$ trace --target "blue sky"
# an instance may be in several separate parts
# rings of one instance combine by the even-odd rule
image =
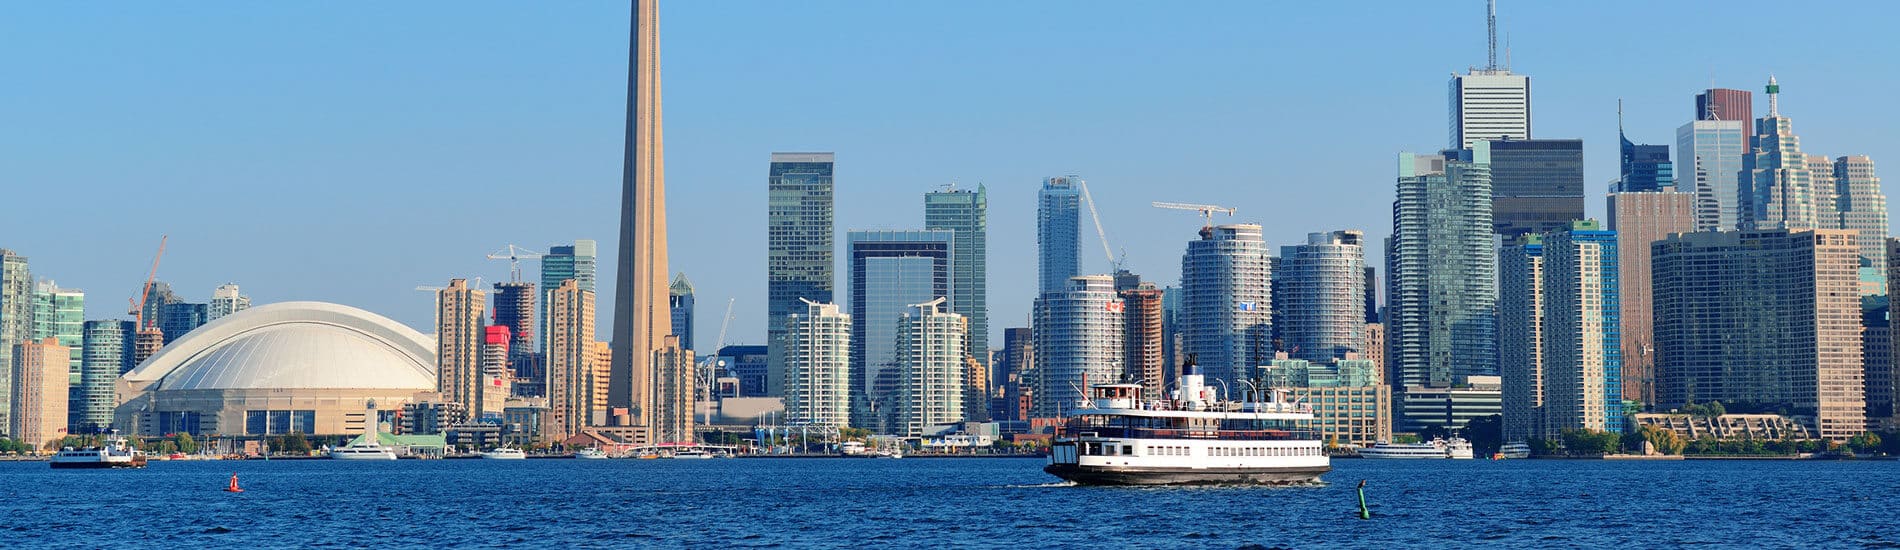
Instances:
[[[1152,209],[1149,201],[1205,202],[1238,206],[1237,221],[1262,223],[1273,246],[1298,243],[1306,232],[1363,228],[1376,243],[1388,233],[1395,153],[1438,150],[1446,142],[1446,77],[1484,61],[1483,2],[673,2],[662,5],[663,72],[672,263],[699,287],[699,347],[710,351],[726,298],[738,298],[728,343],[759,343],[763,336],[765,174],[771,151],[836,151],[838,231],[920,226],[922,193],[948,183],[988,186],[991,197],[991,313],[995,330],[1023,324],[1035,280],[1033,198],[1041,177],[1074,173],[1089,180],[1113,249],[1125,252],[1131,269],[1167,285],[1199,223],[1192,213]],[[30,256],[36,274],[89,292],[89,318],[112,318],[138,289],[161,233],[172,236],[160,277],[195,302],[221,282],[238,282],[259,303],[310,298],[359,306],[430,331],[430,297],[411,289],[460,277],[507,278],[507,264],[482,257],[511,243],[538,249],[577,238],[616,242],[629,8],[618,2],[225,2],[14,3],[0,25],[0,221],[0,245]],[[1772,71],[1784,86],[1782,105],[1809,153],[1870,155],[1887,170],[1900,159],[1900,112],[1890,98],[1899,78],[1894,3],[1842,3],[1802,7],[1766,2],[1507,2],[1498,9],[1515,70],[1533,76],[1534,137],[1585,139],[1591,214],[1615,171],[1616,100],[1622,97],[1632,140],[1673,145],[1674,129],[1690,118],[1693,93],[1710,85],[1758,90]],[[1093,237],[1084,242],[1085,271],[1109,269]]]

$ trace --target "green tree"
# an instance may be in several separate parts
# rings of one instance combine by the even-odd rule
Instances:
[[[189,433],[180,433],[175,435],[172,440],[178,452],[189,454],[194,453],[198,450],[199,446]]]
[[[303,433],[299,432],[292,432],[282,438],[281,445],[281,450],[287,453],[300,454],[307,454],[313,449]]]
[[[1879,435],[1872,432],[1864,432],[1854,436],[1848,440],[1847,446],[1857,453],[1862,453],[1871,454],[1879,451],[1882,445],[1882,441]]]
[[[1488,456],[1499,451],[1503,443],[1502,415],[1492,415],[1469,421],[1463,431],[1464,436],[1473,445],[1475,456]]]

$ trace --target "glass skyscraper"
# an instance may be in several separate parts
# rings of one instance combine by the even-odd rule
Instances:
[[[1678,128],[1675,169],[1680,173],[1677,190],[1695,194],[1696,231],[1731,230],[1737,228],[1741,218],[1741,207],[1738,183],[1743,157],[1748,148],[1745,138],[1747,123],[1740,120],[1695,120]]]
[[[1543,251],[1544,328],[1543,405],[1547,430],[1582,429],[1620,433],[1623,427],[1619,282],[1617,233],[1602,229],[1594,220],[1574,221],[1569,228],[1548,234]]]
[[[551,246],[548,253],[541,257],[541,284],[538,291],[540,295],[536,303],[538,324],[545,327],[549,321],[547,314],[548,294],[560,286],[561,281],[572,279],[576,281],[578,289],[596,293],[597,243],[593,240],[581,239],[570,245]],[[546,355],[546,331],[538,331],[542,343],[536,348]]]
[[[1778,86],[1772,77],[1767,88],[1770,108],[1768,116],[1757,119],[1749,153],[1743,156],[1738,186],[1741,190],[1741,227],[1752,230],[1833,228],[1839,225],[1834,216],[1834,205],[1831,200],[1823,200],[1823,194],[1832,195],[1833,188],[1818,189],[1806,156],[1800,149],[1799,138],[1792,131],[1791,119],[1780,115],[1778,108]]]
[[[115,382],[125,369],[126,360],[131,352],[132,335],[137,331],[132,321],[94,320],[83,323],[82,374],[70,410],[72,428],[82,431],[106,427],[111,424],[115,405]]]
[[[1281,260],[1274,273],[1273,300],[1276,310],[1285,314],[1272,320],[1274,326],[1284,338],[1282,349],[1294,358],[1323,363],[1349,352],[1363,352],[1366,322],[1365,287],[1368,283],[1365,268],[1363,231],[1346,230],[1327,233],[1310,233],[1306,244],[1282,247]]]
[[[893,394],[900,388],[901,376],[895,368],[898,321],[913,305],[948,297],[950,292],[954,235],[953,231],[850,231],[847,237],[850,270],[851,314],[855,327],[851,338],[851,364],[853,425],[887,433],[893,428],[885,422],[890,414]]]
[[[987,196],[985,187],[980,184],[975,191],[950,189],[925,194],[925,229],[954,231],[954,241],[949,311],[962,315],[969,323],[965,350],[985,366],[989,363],[987,303]]]
[[[6,249],[0,249],[0,396],[10,396],[12,389],[12,356],[14,346],[29,341],[32,336],[33,291],[32,278],[28,265],[28,258]],[[0,426],[9,426],[11,421],[11,399],[6,397],[0,405]]]
[[[768,175],[767,266],[767,337],[769,350],[767,396],[777,396],[783,391],[785,365],[782,343],[787,315],[806,311],[804,300],[820,303],[834,303],[834,194],[833,179],[835,155],[828,152],[782,152],[771,154]]]
[[[1034,315],[1032,355],[1034,366],[1029,375],[1033,380],[1031,418],[1055,418],[1075,408],[1083,396],[1081,388],[1091,384],[1118,381],[1124,370],[1124,319],[1112,279],[1108,274],[1072,277],[1061,292],[1045,293],[1037,303]]]
[[[81,381],[85,293],[81,290],[61,288],[52,280],[40,280],[35,284],[34,293],[32,341],[38,341],[54,337],[60,345],[71,349],[69,387],[76,387]]]
[[[1582,141],[1575,139],[1533,139],[1529,140],[1497,140],[1479,143],[1475,148],[1488,147],[1492,195],[1493,225],[1496,232],[1507,237],[1527,233],[1540,233],[1563,228],[1571,221],[1583,218],[1585,209]]]
[[[1064,291],[1070,278],[1080,274],[1079,262],[1081,210],[1081,178],[1072,175],[1045,179],[1039,194],[1037,236],[1038,250],[1039,294]]]
[[[679,336],[680,346],[685,349],[694,349],[694,339],[693,332],[695,301],[693,287],[682,271],[676,275],[669,288],[669,306],[671,317],[672,333]]]
[[[1487,142],[1481,142],[1474,152],[1447,152],[1447,156],[1400,154],[1392,234],[1387,243],[1387,330],[1389,382],[1399,390],[1410,387],[1447,388],[1462,377],[1497,374],[1497,330],[1494,310],[1497,304],[1497,256],[1493,245],[1492,194]]]
[[[1620,161],[1619,179],[1615,191],[1624,192],[1650,192],[1670,190],[1674,184],[1674,170],[1667,145],[1639,145],[1628,140],[1619,129]]]

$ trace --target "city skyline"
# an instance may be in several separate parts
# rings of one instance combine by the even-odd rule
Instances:
[[[26,70],[51,78],[5,94],[26,131],[0,147],[7,180],[27,182],[20,200],[43,202],[71,189],[162,189],[135,202],[110,197],[81,212],[61,212],[76,227],[111,226],[115,231],[68,234],[38,230],[52,213],[30,212],[0,222],[7,246],[33,258],[36,273],[90,294],[88,319],[117,318],[117,303],[135,293],[157,233],[175,236],[159,276],[200,302],[214,285],[237,281],[260,303],[320,298],[378,311],[424,331],[430,327],[430,296],[409,289],[456,277],[504,280],[507,265],[479,257],[510,242],[535,248],[587,238],[615,248],[610,194],[624,97],[612,97],[624,75],[625,6],[520,14],[497,4],[456,11],[453,21],[527,41],[473,46],[478,66],[430,47],[372,64],[361,47],[411,48],[401,23],[357,28],[368,45],[339,51],[319,35],[345,26],[345,13],[292,5],[166,14],[53,7],[64,20],[116,32],[67,56],[106,68],[90,76],[20,58]],[[670,39],[691,68],[671,72],[676,122],[674,177],[701,188],[672,200],[674,271],[688,273],[708,302],[737,297],[732,343],[763,343],[762,257],[729,254],[725,242],[762,250],[763,196],[756,159],[782,149],[838,152],[838,236],[849,230],[918,226],[917,196],[950,182],[992,191],[992,336],[1026,317],[1034,286],[1033,248],[1012,237],[1033,234],[1034,189],[1048,174],[1079,173],[1089,179],[1113,248],[1128,251],[1130,269],[1164,285],[1177,279],[1179,238],[1195,220],[1145,206],[1154,199],[1239,205],[1236,223],[1261,222],[1269,247],[1299,243],[1305,233],[1336,228],[1363,229],[1374,242],[1386,237],[1390,152],[1433,149],[1444,142],[1445,78],[1484,61],[1482,5],[1463,10],[1393,6],[1372,17],[1313,7],[1271,7],[1316,28],[1379,30],[1438,23],[1454,38],[1421,47],[1399,70],[1304,90],[1280,84],[1298,72],[1321,77],[1392,63],[1366,45],[1343,45],[1331,60],[1279,60],[1270,55],[1313,35],[1304,30],[1273,39],[1267,17],[1209,17],[1210,10],[1157,10],[1158,37],[1135,39],[1134,24],[1048,6],[1017,7],[1023,20],[993,23],[1002,43],[901,44],[901,54],[847,52],[844,38],[819,38],[793,46],[828,56],[818,70],[828,77],[891,69],[891,59],[925,59],[921,69],[899,71],[900,83],[922,82],[930,72],[964,74],[966,59],[988,59],[1027,43],[1058,59],[1082,63],[1076,87],[1066,92],[991,92],[966,105],[938,92],[893,83],[856,91],[830,84],[784,97],[723,91],[715,74],[756,63],[759,49],[717,45],[719,25],[756,26],[772,21],[828,22],[857,40],[896,32],[869,26],[931,8],[850,4],[808,12],[762,4],[720,23],[692,4],[667,5]],[[1851,110],[1874,88],[1828,86],[1824,77],[1846,69],[1803,44],[1745,59],[1726,59],[1702,45],[1659,67],[1605,66],[1618,47],[1565,28],[1567,20],[1612,17],[1618,8],[1506,4],[1499,9],[1500,29],[1517,37],[1503,64],[1535,78],[1536,137],[1584,139],[1587,216],[1602,217],[1600,195],[1615,176],[1614,98],[1624,96],[1626,134],[1637,143],[1669,143],[1671,130],[1689,121],[1695,94],[1712,87],[1757,91],[1771,71],[1802,98],[1781,110],[1799,121],[1804,150],[1890,159],[1900,146],[1878,134],[1895,116]],[[1026,147],[996,140],[1018,129],[1153,127],[1156,136],[1199,136],[1229,125],[1287,128],[1298,140],[1225,130],[1174,144],[1129,138],[1092,138]],[[1099,75],[1110,61],[1135,63],[1193,101],[1114,122],[1110,104],[1160,90]],[[415,241],[374,242],[449,222],[407,206],[414,197],[469,190],[443,210],[482,213],[488,224],[421,247]],[[127,26],[144,16],[166,23],[169,43],[148,54],[177,79],[155,84],[125,62],[92,59],[151,32]],[[1150,54],[1130,61],[1118,49],[1071,51],[1037,39],[1057,18],[1077,18],[1099,29],[1058,31],[1119,39]],[[574,214],[557,214],[554,205],[511,220],[492,196],[517,185],[572,195]],[[1257,173],[1247,151],[1296,146],[1326,170],[1285,173],[1287,185]],[[892,125],[858,110],[896,101],[947,102],[914,120]],[[171,217],[123,230],[124,221],[149,208],[203,208],[214,191],[224,216]],[[286,109],[294,103],[312,112],[387,120],[387,131],[358,133]],[[193,117],[179,120],[98,93],[135,87]],[[1895,46],[1843,31],[1827,51],[1856,46],[1877,61],[1851,70],[1878,74],[1879,53]],[[1270,76],[1198,71],[1207,60],[1274,64]],[[304,25],[267,37],[231,23],[296,16]],[[1082,234],[1082,273],[1107,273],[1093,233]],[[388,7],[397,22],[440,16],[437,4]],[[1026,78],[1033,65],[1010,64],[978,73],[1006,83]],[[97,119],[48,119],[81,111],[115,116],[127,131],[103,132]],[[1212,25],[1220,38],[1166,44],[1166,38]],[[55,38],[61,25],[12,34],[28,45]],[[1617,30],[1659,36],[1663,23],[1619,22]],[[531,70],[548,71],[546,82],[487,87],[488,79],[514,83]],[[326,85],[277,97],[313,74],[333,76]],[[311,70],[246,75],[267,61]],[[1327,189],[1354,189],[1365,201],[1332,201]],[[1312,103],[1320,117],[1275,108],[1288,102]],[[490,113],[473,107],[484,102],[536,105]],[[1681,20],[1685,7],[1661,6],[1656,20]],[[933,12],[949,30],[971,15]],[[219,48],[220,56],[191,56],[176,48]],[[749,117],[758,127],[742,131],[721,119]],[[550,64],[534,53],[572,55],[576,61]],[[1694,41],[1714,34],[1694,30],[1668,40]],[[1599,48],[1586,56],[1565,49],[1586,42]],[[1152,149],[1137,159],[1119,153],[1135,145]],[[261,46],[257,52],[230,51],[238,40]],[[441,100],[416,111],[417,92]],[[1267,8],[1238,4],[1221,9],[1242,13]],[[178,139],[151,140],[149,133],[174,131]],[[1790,33],[1819,35],[1821,28],[1796,26]],[[106,152],[115,163],[79,162]],[[998,125],[995,117],[1025,118],[1019,125]],[[740,117],[712,114],[736,106]],[[1366,261],[1384,263],[1376,246]],[[813,110],[784,109],[805,100]]]

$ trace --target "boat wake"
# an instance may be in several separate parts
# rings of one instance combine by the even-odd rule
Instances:
[[[1077,483],[1068,481],[1053,482],[1037,484],[1013,484],[1000,486],[1000,488],[1043,488],[1072,487],[1079,486]]]

